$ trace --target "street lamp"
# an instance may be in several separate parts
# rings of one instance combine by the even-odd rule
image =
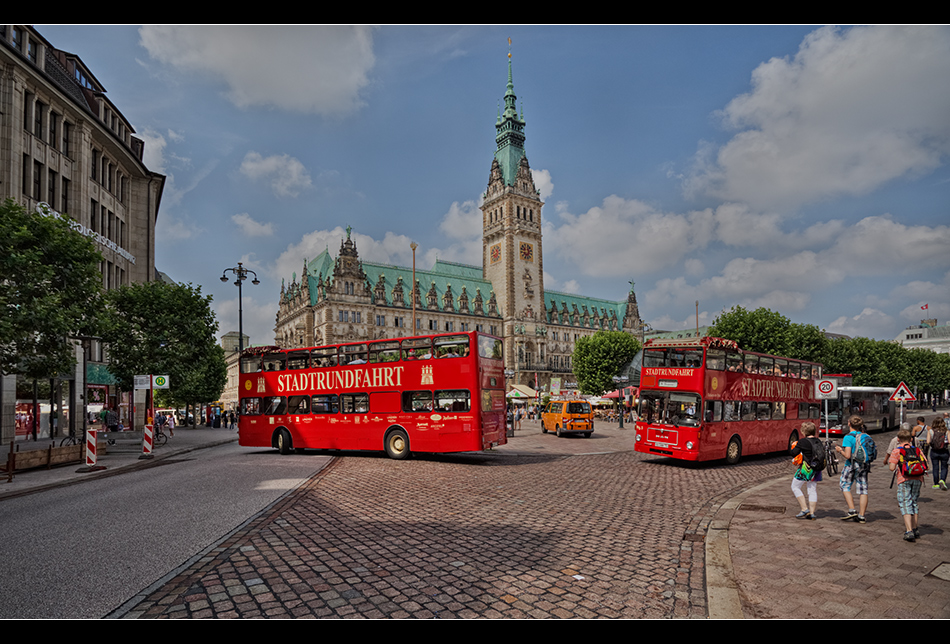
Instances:
[[[226,274],[228,271],[232,272],[237,279],[233,282],[237,285],[239,292],[239,355],[243,352],[243,313],[242,290],[242,284],[247,278],[249,274],[253,274],[252,284],[259,285],[260,283],[256,273],[252,270],[244,268],[240,261],[237,266],[225,269],[220,279],[223,283],[230,281]]]
[[[618,401],[620,405],[620,410],[619,429],[624,429],[623,424],[625,409],[625,403],[623,393],[624,384],[627,383],[629,379],[627,375],[619,375],[612,378],[613,382],[618,386]]]

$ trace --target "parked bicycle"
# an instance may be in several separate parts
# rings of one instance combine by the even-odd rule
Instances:
[[[830,439],[823,440],[823,445],[826,455],[826,471],[830,474],[838,474],[838,458],[837,453],[834,447],[835,443]]]

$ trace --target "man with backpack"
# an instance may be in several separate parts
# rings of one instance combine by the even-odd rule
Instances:
[[[913,542],[920,537],[918,525],[918,502],[923,479],[927,469],[927,462],[920,449],[912,443],[913,434],[909,429],[903,428],[898,433],[898,446],[890,455],[888,462],[889,469],[895,472],[898,484],[897,497],[898,503],[905,525],[904,541]]]
[[[822,475],[826,462],[826,456],[823,444],[816,436],[817,430],[814,423],[806,421],[802,424],[801,431],[803,437],[793,445],[791,452],[798,467],[792,482],[792,490],[802,510],[795,518],[813,520],[817,519],[815,512],[817,504],[817,483],[822,480]],[[807,504],[802,488],[806,489],[808,497]]]
[[[950,463],[950,445],[948,445],[948,437],[946,423],[943,418],[935,418],[929,431],[928,442],[930,446],[930,456],[933,467],[934,489],[947,490],[948,463]]]
[[[844,438],[841,445],[836,445],[834,449],[846,459],[846,464],[841,473],[839,480],[839,485],[849,509],[847,515],[841,519],[845,521],[867,522],[865,517],[868,504],[868,476],[870,469],[870,465],[877,456],[876,447],[872,439],[865,433],[863,420],[858,416],[852,416],[849,420],[850,431]],[[855,510],[852,486],[857,487],[856,491],[859,497],[859,509]]]

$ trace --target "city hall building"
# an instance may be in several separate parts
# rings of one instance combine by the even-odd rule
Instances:
[[[496,148],[482,205],[482,266],[473,266],[439,260],[428,270],[415,269],[415,321],[413,317],[413,268],[363,262],[349,228],[335,257],[327,250],[302,265],[301,272],[282,285],[275,329],[275,344],[285,348],[353,342],[421,334],[481,331],[505,339],[505,366],[516,374],[512,382],[542,388],[557,377],[563,387],[572,385],[571,358],[577,340],[601,330],[621,330],[639,337],[643,329],[633,288],[624,300],[612,301],[546,290],[543,283],[542,205],[524,149],[526,121],[517,113],[510,58],[504,109],[496,121]]]

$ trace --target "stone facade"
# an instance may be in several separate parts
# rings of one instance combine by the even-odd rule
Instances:
[[[504,338],[506,367],[516,374],[511,383],[547,386],[553,376],[571,384],[571,359],[576,341],[599,330],[622,330],[638,337],[643,329],[633,288],[625,299],[618,302],[544,290],[541,216],[543,203],[535,185],[524,149],[524,118],[517,113],[510,59],[504,108],[496,120],[496,148],[481,209],[483,221],[483,266],[472,266],[439,260],[430,270],[415,270],[416,296],[415,330],[412,323],[413,269],[361,261],[349,228],[335,259],[327,249],[314,260],[305,261],[300,275],[282,286],[275,328],[275,344],[289,348],[426,334],[477,330]]]
[[[149,170],[143,162],[144,141],[134,136],[134,129],[106,95],[106,90],[77,55],[56,49],[30,25],[0,25],[0,199],[11,198],[30,209],[38,208],[63,214],[75,221],[74,227],[93,240],[103,256],[101,267],[103,288],[110,289],[121,285],[155,280],[155,224],[166,178]],[[107,392],[109,404],[117,404],[103,348],[94,342],[89,351],[88,385],[98,387],[96,395]],[[76,391],[81,393],[86,374],[78,368],[74,382]],[[81,396],[73,394],[73,405]]]

